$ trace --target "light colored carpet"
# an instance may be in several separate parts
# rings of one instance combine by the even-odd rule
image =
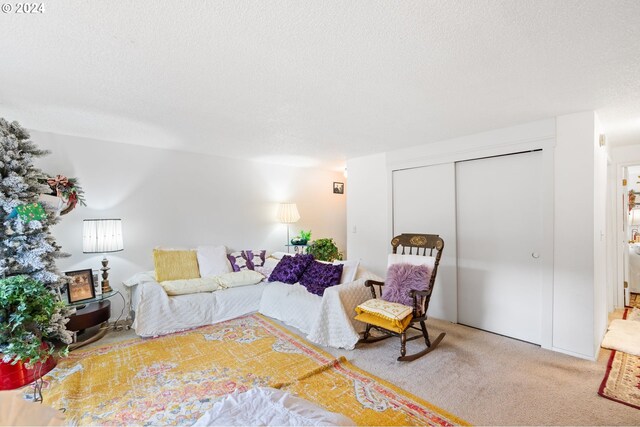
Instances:
[[[602,349],[597,363],[541,349],[533,345],[463,326],[431,319],[428,323],[430,333],[434,338],[441,331],[448,333],[438,348],[431,353],[413,362],[396,362],[399,351],[399,339],[393,338],[373,344],[361,344],[353,351],[325,349],[336,356],[344,356],[358,367],[370,372],[476,425],[640,425],[640,411],[598,396],[597,391],[605,373],[609,351]],[[100,345],[133,337],[133,331],[112,333],[94,345]],[[408,343],[408,352],[414,351],[420,346],[418,340]]]

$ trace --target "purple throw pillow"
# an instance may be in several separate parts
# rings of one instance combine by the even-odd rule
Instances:
[[[247,260],[244,251],[239,251],[228,254],[227,257],[231,265],[234,272],[238,272],[242,269],[249,269],[253,270],[253,266],[247,262]]]
[[[248,267],[251,269],[255,269],[256,266],[262,267],[265,263],[266,257],[266,250],[243,250],[243,255],[247,261],[248,265],[249,263],[253,267]]]
[[[390,302],[394,302],[409,306],[413,306],[413,300],[410,294],[411,290],[419,290],[424,291],[428,290],[431,274],[431,268],[424,265],[413,265],[405,263],[392,264],[388,269],[386,281],[382,293],[382,299]]]
[[[326,288],[339,284],[341,278],[344,265],[341,264],[337,265],[323,263],[313,260],[308,266],[301,277],[300,282],[310,293],[322,296]]]
[[[268,280],[269,282],[276,281],[291,284],[297,283],[307,267],[313,260],[313,255],[309,254],[297,254],[294,256],[284,256],[274,269]]]

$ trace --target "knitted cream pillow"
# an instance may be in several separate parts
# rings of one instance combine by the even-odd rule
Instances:
[[[197,252],[192,250],[164,250],[154,249],[154,258],[156,281],[161,282],[171,280],[192,279],[200,277],[197,259]]]

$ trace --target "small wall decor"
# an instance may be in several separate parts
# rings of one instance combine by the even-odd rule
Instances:
[[[62,175],[56,175],[55,177],[46,179],[46,182],[51,189],[51,195],[55,196],[63,200],[66,205],[61,211],[59,215],[64,215],[72,211],[78,203],[82,206],[86,206],[84,198],[84,192],[80,186],[77,178],[68,178]]]
[[[344,183],[342,182],[333,182],[333,193],[336,194],[344,194]]]
[[[83,269],[85,270],[80,270],[65,272],[65,275],[70,277],[67,294],[69,303],[71,304],[95,298],[94,279],[92,269]]]

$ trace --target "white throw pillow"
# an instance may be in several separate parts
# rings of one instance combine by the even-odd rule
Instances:
[[[227,257],[227,251],[225,246],[197,246],[197,257],[200,275],[202,277],[209,277],[218,276],[232,271],[231,265]]]
[[[403,263],[407,263],[413,265],[426,265],[432,269],[435,265],[435,257],[429,256],[412,255],[392,254],[388,254],[388,263],[387,268],[394,264]]]
[[[354,282],[360,261],[361,260],[351,260],[339,261],[337,260],[333,262],[333,265],[338,265],[343,264],[343,269],[340,284],[349,283]]]
[[[262,274],[256,271],[247,269],[242,270],[237,272],[232,272],[221,275],[216,278],[221,287],[226,288],[230,288],[249,285],[253,285],[260,282],[265,278]]]
[[[262,274],[267,278],[270,277],[271,274],[279,262],[280,260],[272,257],[267,257],[263,266],[256,266],[254,270]]]
[[[212,292],[217,290],[221,287],[217,277],[210,277],[206,278],[186,279],[164,281],[158,283],[162,286],[168,296],[173,296],[206,292]]]

